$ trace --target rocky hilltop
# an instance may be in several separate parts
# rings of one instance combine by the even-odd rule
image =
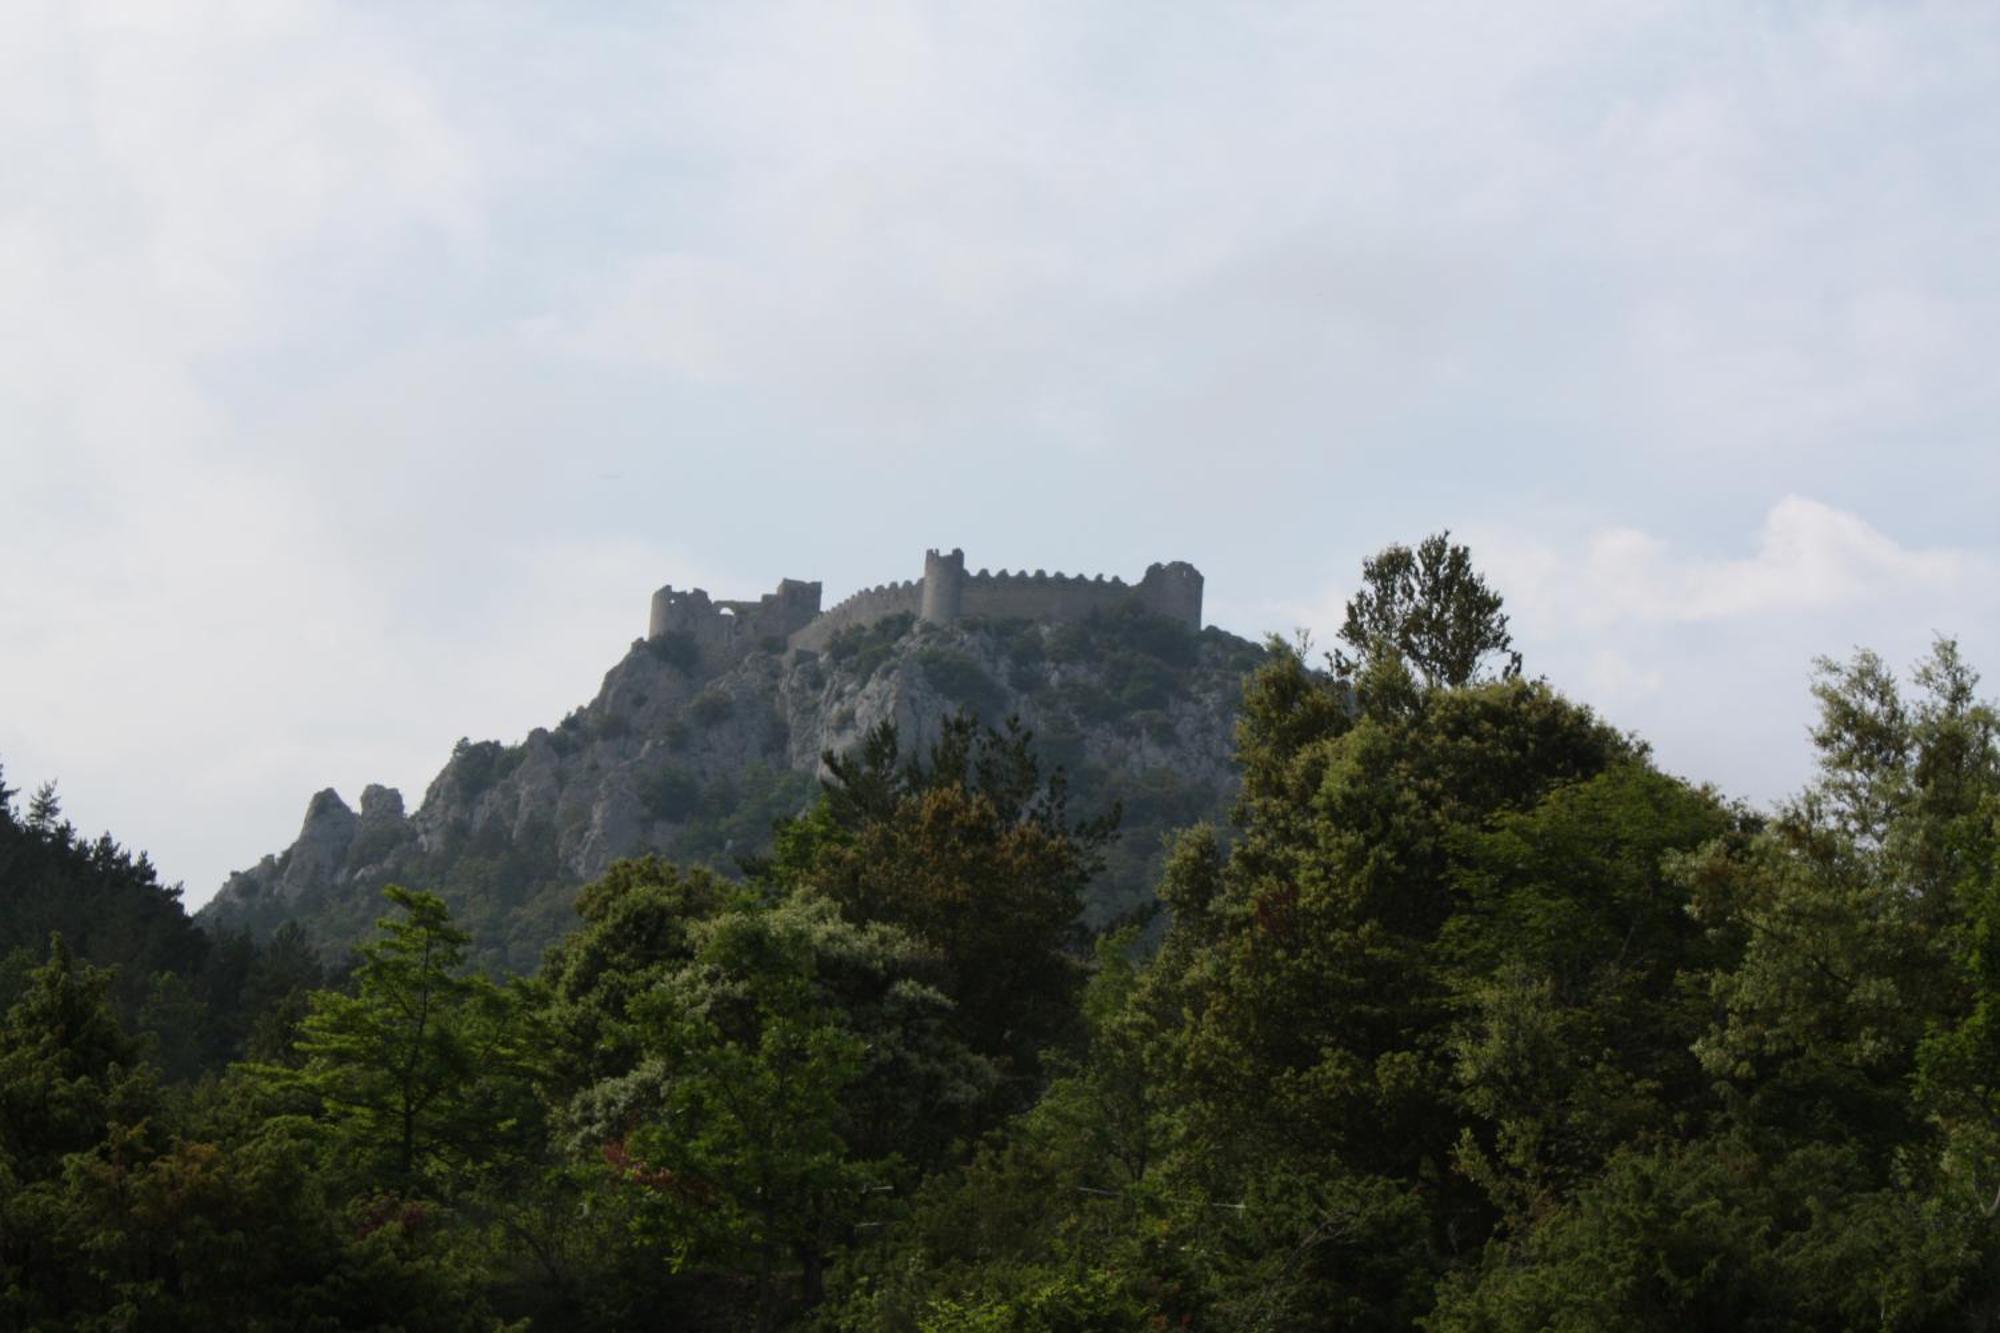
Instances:
[[[823,752],[848,750],[879,722],[893,721],[906,745],[925,743],[950,713],[968,709],[992,724],[1017,714],[1032,731],[1045,762],[1067,769],[1079,813],[1123,803],[1123,832],[1088,910],[1101,921],[1149,900],[1164,833],[1186,823],[1222,817],[1233,797],[1232,732],[1244,675],[1262,656],[1258,646],[1213,628],[1201,631],[1135,606],[1065,623],[969,618],[942,625],[904,613],[840,630],[817,652],[771,640],[723,663],[673,632],[641,640],[608,672],[596,697],[551,729],[537,728],[518,744],[461,741],[412,813],[396,790],[370,785],[355,810],[330,788],[312,796],[298,840],[232,877],[200,915],[209,926],[265,933],[294,920],[335,954],[364,937],[380,910],[380,887],[393,882],[440,891],[473,935],[481,962],[496,969],[527,969],[570,924],[574,891],[617,859],[651,852],[728,869],[767,846],[773,820],[797,813],[815,799]]]

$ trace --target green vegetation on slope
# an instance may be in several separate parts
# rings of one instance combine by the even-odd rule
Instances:
[[[1399,615],[1368,617],[1327,671],[1276,643],[1248,686],[1238,733],[1243,782],[1231,838],[1203,825],[1179,837],[1158,883],[1171,919],[1150,951],[1134,925],[1086,938],[1077,913],[1107,850],[1108,821],[1072,817],[1066,783],[1021,732],[957,720],[912,759],[889,730],[876,732],[740,879],[655,858],[620,862],[577,897],[577,921],[532,976],[498,984],[469,970],[469,934],[433,894],[399,890],[344,984],[269,1004],[277,1026],[201,1081],[163,1076],[121,1017],[116,982],[58,939],[21,979],[0,1032],[0,1317],[10,1327],[1094,1330],[1974,1329],[2000,1314],[2000,1023],[2000,721],[1948,640],[1902,682],[1871,654],[1819,665],[1819,777],[1799,799],[1762,815],[1657,770],[1642,743],[1517,671],[1497,602],[1450,547],[1425,641],[1459,647],[1414,670]],[[1408,569],[1371,561],[1372,592]]]

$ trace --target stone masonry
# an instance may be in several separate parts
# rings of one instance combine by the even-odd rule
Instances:
[[[664,586],[652,598],[648,639],[683,633],[698,647],[705,661],[717,666],[732,662],[759,648],[822,650],[838,631],[906,612],[924,622],[946,624],[970,618],[1073,622],[1098,612],[1135,605],[1200,630],[1204,578],[1193,565],[1179,561],[1151,564],[1136,585],[1114,577],[981,570],[968,575],[962,550],[926,552],[922,578],[865,589],[822,612],[820,583],[787,579],[755,602],[714,600],[702,589],[680,591]]]

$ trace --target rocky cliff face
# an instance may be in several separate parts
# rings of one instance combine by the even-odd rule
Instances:
[[[517,745],[461,741],[412,815],[394,790],[370,785],[354,812],[330,789],[312,796],[299,838],[290,848],[233,875],[200,916],[211,926],[265,932],[294,919],[336,954],[365,936],[381,907],[379,888],[393,882],[440,891],[474,935],[478,954],[489,967],[524,969],[568,927],[574,891],[617,859],[652,852],[727,869],[767,846],[772,820],[798,813],[815,798],[822,753],[846,750],[881,721],[892,721],[906,745],[925,743],[948,714],[966,708],[993,724],[1017,714],[1033,732],[1045,760],[1070,771],[1075,809],[1084,814],[1122,800],[1125,830],[1089,911],[1102,920],[1149,899],[1163,834],[1173,827],[1222,816],[1233,796],[1232,733],[1244,674],[1262,655],[1255,646],[1216,630],[1198,634],[1135,612],[1064,627],[1017,622],[914,625],[906,616],[842,633],[822,653],[759,651],[713,674],[671,637],[640,642],[608,673],[596,698],[552,729],[537,729]]]

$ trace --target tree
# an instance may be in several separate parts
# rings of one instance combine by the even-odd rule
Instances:
[[[194,986],[212,951],[211,940],[183,911],[178,887],[162,886],[149,859],[122,848],[108,836],[84,838],[62,814],[53,786],[45,783],[35,794],[23,819],[11,801],[0,801],[0,958],[22,948],[39,960],[52,934],[59,933],[74,956],[100,967],[114,968],[109,995],[122,1023],[132,1028],[155,991],[157,974],[170,971]],[[199,1033],[186,1033],[189,1043],[199,1043]]]
[[[443,902],[434,895],[390,885],[383,894],[400,912],[377,921],[382,935],[362,948],[357,995],[315,991],[296,1046],[305,1058],[299,1067],[259,1066],[273,1087],[303,1093],[332,1134],[337,1155],[345,1164],[406,1194],[429,1189],[450,1192],[477,1168],[518,1151],[535,1123],[530,1043],[519,997],[483,978],[461,975],[467,934],[453,925]]]
[[[1460,687],[1483,677],[1489,658],[1500,658],[1500,678],[1519,676],[1521,657],[1514,651],[1501,598],[1473,568],[1467,547],[1449,544],[1449,530],[1428,537],[1414,550],[1396,543],[1363,562],[1363,588],[1349,601],[1339,637],[1354,654],[1337,653],[1334,660],[1343,676],[1358,674],[1370,660],[1388,651],[1398,655],[1431,686]]]
[[[61,807],[55,784],[51,782],[45,782],[39,786],[31,799],[27,820],[27,827],[38,833],[56,834],[65,824],[61,817]]]
[[[629,1073],[601,1080],[573,1100],[566,1113],[576,1147],[601,1157],[639,1202],[645,1233],[680,1266],[754,1272],[761,1327],[770,1327],[788,1304],[784,1269],[796,1266],[802,1303],[817,1304],[828,1255],[849,1241],[867,1198],[903,1178],[905,1159],[933,1156],[935,1122],[950,1123],[958,1106],[984,1097],[994,1080],[991,1067],[967,1051],[950,1031],[948,999],[918,979],[930,964],[921,945],[893,926],[850,924],[825,900],[800,898],[772,907],[743,900],[687,927],[690,954],[630,1004],[641,1057]]]
[[[248,1024],[245,1055],[258,1063],[294,1063],[298,1057],[295,1045],[301,1024],[310,1011],[312,994],[324,984],[326,974],[316,949],[297,922],[286,922],[253,957],[242,986],[240,1008]]]
[[[1543,939],[1546,929],[1590,928],[1578,951],[1635,930],[1647,949],[1685,932],[1648,898],[1657,882],[1644,857],[1707,835],[1708,817],[1683,815],[1679,785],[1646,774],[1643,750],[1543,684],[1515,679],[1423,689],[1400,653],[1378,654],[1344,684],[1305,671],[1301,653],[1279,649],[1248,686],[1238,755],[1247,777],[1233,846],[1201,831],[1182,839],[1160,892],[1176,911],[1156,961],[1133,990],[1132,1009],[1154,1034],[1143,1043],[1159,1137],[1146,1188],[1161,1202],[1141,1225],[1162,1232],[1159,1260],[1205,1290],[1179,1305],[1203,1311],[1218,1327],[1409,1327],[1428,1307],[1435,1278],[1490,1231],[1499,1213],[1487,1185],[1459,1170],[1459,1142],[1470,1124],[1490,1146],[1502,1115],[1526,1132],[1502,1056],[1479,1038],[1523,1011],[1485,988],[1489,966],[1537,967],[1588,1004],[1592,969]],[[1579,1056],[1567,1048],[1552,1059],[1559,1091]],[[1517,930],[1509,913],[1525,906],[1542,920]],[[1604,817],[1628,824],[1606,848]],[[1581,791],[1544,818],[1528,818],[1545,804]],[[1454,932],[1455,921],[1476,903],[1479,921]],[[1635,769],[1630,780],[1592,782],[1618,769]]]
[[[1434,948],[1457,1013],[1448,1043],[1465,1123],[1455,1157],[1459,1169],[1481,1183],[1497,1207],[1517,1222],[1539,1213],[1602,1169],[1608,1156],[1627,1141],[1671,1133],[1705,1097],[1707,1078],[1690,1050],[1709,1013],[1677,980],[1716,961],[1716,943],[1688,913],[1688,886],[1672,869],[1677,856],[1735,833],[1738,819],[1712,795],[1629,760],[1583,781],[1555,788],[1530,811],[1504,813],[1458,836],[1457,906]]]
[[[1266,643],[1266,661],[1246,679],[1235,734],[1237,762],[1244,773],[1236,820],[1274,826],[1302,809],[1319,774],[1294,762],[1311,746],[1342,735],[1355,723],[1356,701],[1352,680],[1344,684],[1307,663],[1308,640],[1303,634],[1293,644],[1273,635]]]
[[[1781,807],[1764,835],[1743,847],[1714,849],[1687,864],[1698,912],[1715,927],[1742,932],[1741,957],[1709,979],[1723,1014],[1698,1047],[1711,1072],[1740,1089],[1739,1115],[1753,1123],[1852,1136],[1881,1150],[1907,1141],[1919,1112],[1908,1095],[1920,1044],[1929,1032],[1941,1062],[1970,981],[1975,993],[1984,986],[1981,936],[1996,847],[1993,804],[2000,794],[1993,711],[1973,696],[1977,679],[1943,639],[1913,675],[1919,691],[1913,700],[1876,654],[1861,651],[1848,663],[1819,662],[1816,780],[1799,798]]]
[[[855,757],[826,756],[831,775],[821,807],[779,829],[770,875],[779,886],[829,897],[850,922],[894,924],[937,952],[941,962],[940,987],[956,1004],[954,1021],[972,1048],[1005,1064],[1024,1094],[1032,1089],[1042,1048],[1075,1034],[1076,994],[1085,970],[1080,916],[1085,889],[1101,864],[1101,848],[1115,835],[1116,810],[1101,818],[1072,820],[1062,772],[1044,778],[1028,732],[1015,720],[995,731],[962,714],[948,720],[928,755],[902,764],[894,726],[878,727]]]
[[[1685,1143],[1636,1144],[1620,1151],[1562,1207],[1549,1209],[1516,1245],[1493,1245],[1478,1264],[1441,1283],[1438,1305],[1423,1325],[1440,1333],[1529,1333],[1540,1330],[1637,1330],[1641,1333],[1674,1333],[1686,1329],[1959,1329],[1991,1326],[1991,1307],[1982,1310],[1965,1283],[1970,1235],[1905,1193],[1884,1189],[1861,1155],[1844,1146],[1804,1141],[1778,1147],[1725,1133]]]
[[[574,908],[582,923],[550,950],[538,977],[546,992],[544,1018],[551,1044],[550,1080],[553,1096],[566,1099],[601,1080],[627,1075],[641,1060],[645,1041],[632,1004],[686,964],[695,949],[690,928],[733,906],[747,906],[753,896],[703,867],[684,868],[650,856],[613,863],[602,877],[581,889]]]
[[[111,975],[76,959],[60,935],[51,937],[47,962],[32,973],[29,987],[0,1023],[0,1163],[15,1180],[35,1180],[55,1175],[66,1155],[83,1151],[101,1141],[113,1121],[143,1119],[142,1105],[151,1094],[151,1083],[139,1070],[139,1045],[124,1033],[110,1004]]]
[[[1142,968],[1135,952],[1136,927],[1102,937],[1083,1003],[1090,1039],[1086,1053],[1057,1059],[1051,1084],[1035,1106],[986,1139],[964,1169],[934,1174],[915,1193],[905,1222],[882,1246],[854,1255],[845,1273],[840,1329],[992,1329],[1135,1330],[1182,1326],[1173,1250],[1145,1216],[1159,1201],[1148,1174],[1163,1139],[1161,1106],[1145,1067],[1146,1048],[1156,1030],[1133,1000]]]

